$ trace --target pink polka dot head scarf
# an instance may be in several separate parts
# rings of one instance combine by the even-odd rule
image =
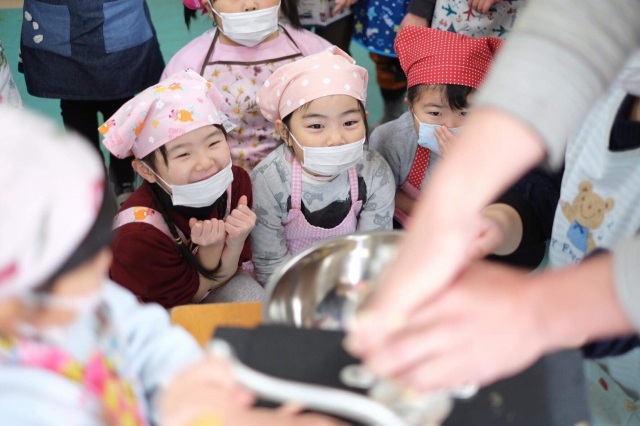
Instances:
[[[4,236],[0,247],[0,300],[28,291],[43,284],[53,277],[76,251],[96,222],[104,196],[104,167],[101,160],[89,143],[73,133],[66,134],[56,124],[25,110],[19,110],[0,105],[0,127],[2,131],[2,142],[0,146],[0,185],[3,189],[0,199],[0,235]],[[109,233],[109,224],[105,223],[105,231]]]
[[[355,60],[339,48],[332,46],[323,51],[278,68],[266,81],[258,93],[257,101],[262,113],[267,120],[274,122],[287,116],[303,105],[318,98],[333,95],[349,95],[359,100],[365,105],[368,76],[367,70],[355,64]]]
[[[98,129],[104,136],[103,142],[106,148],[118,158],[124,158],[132,155],[140,159],[174,139],[191,131],[209,125],[222,124],[227,132],[235,127],[219,109],[225,103],[217,89],[208,81],[192,70],[177,72],[159,83],[146,89],[125,104]]]
[[[408,88],[421,84],[429,85],[440,84],[454,84],[468,86],[478,89],[490,68],[494,57],[502,44],[502,40],[492,37],[487,37],[475,39],[464,35],[425,27],[416,27],[410,26],[403,29],[396,39],[394,47],[402,68],[408,79]]]
[[[204,9],[203,8],[203,6],[200,0],[183,0],[183,4],[188,8],[192,10]]]

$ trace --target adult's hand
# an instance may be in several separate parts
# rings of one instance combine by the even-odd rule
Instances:
[[[484,261],[470,265],[455,281],[414,315],[410,324],[390,338],[385,346],[366,358],[366,365],[379,375],[396,379],[419,391],[450,389],[470,384],[486,384],[524,369],[538,358],[546,347],[537,316],[536,299],[530,297],[530,279],[522,271]]]
[[[363,307],[348,336],[351,349],[358,355],[365,357],[372,356],[378,350],[388,346],[393,335],[410,326],[417,312],[443,291],[472,259],[473,241],[477,238],[485,220],[481,213],[482,209],[534,164],[542,159],[544,151],[536,133],[513,117],[498,110],[486,107],[477,109],[468,119],[457,143],[453,144],[447,157],[434,171],[430,182],[414,210],[396,260],[382,273],[376,289]]]

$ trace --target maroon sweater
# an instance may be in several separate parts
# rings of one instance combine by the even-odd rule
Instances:
[[[113,280],[128,289],[145,302],[156,302],[167,308],[190,303],[199,288],[199,273],[181,257],[176,241],[152,225],[145,223],[130,223],[117,228],[112,247],[114,255],[109,274]],[[243,195],[248,196],[248,206],[252,206],[251,182],[248,173],[240,167],[232,166],[234,178],[232,185],[231,210],[237,206],[239,198]],[[145,182],[122,206],[121,210],[136,206],[147,207],[156,210],[160,209],[153,200],[149,184]],[[183,216],[172,209],[169,215],[175,225],[190,239],[189,217]],[[239,260],[239,264],[251,259],[250,239],[247,238]],[[217,208],[210,217],[218,219]]]

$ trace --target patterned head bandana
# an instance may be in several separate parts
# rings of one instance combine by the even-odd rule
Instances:
[[[258,93],[257,101],[262,113],[267,120],[274,122],[287,116],[301,106],[315,99],[332,95],[349,95],[365,103],[368,78],[367,70],[355,64],[355,60],[339,48],[332,46],[321,52],[307,57],[279,68],[267,79]]]
[[[408,79],[408,88],[421,84],[429,85],[440,84],[453,84],[462,85],[478,89],[489,70],[495,55],[503,43],[499,38],[487,37],[475,39],[464,35],[425,27],[416,27],[410,26],[403,29],[396,39],[394,47],[402,68]]]
[[[219,109],[224,102],[223,98],[212,84],[192,70],[178,72],[159,83],[148,88],[126,103],[98,129],[105,137],[103,143],[109,151],[119,158],[123,158],[133,155],[139,160],[172,140],[193,130],[209,125],[222,124],[227,132],[235,127]]]
[[[4,189],[0,201],[0,235],[4,236],[0,247],[0,299],[34,288],[46,282],[71,258],[93,228],[103,204],[104,186],[104,168],[99,157],[89,143],[74,135],[67,135],[54,124],[27,112],[0,106],[0,127],[2,131],[2,142],[0,146],[0,186]]]

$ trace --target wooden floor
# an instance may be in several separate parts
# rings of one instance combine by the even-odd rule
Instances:
[[[21,8],[23,5],[23,0],[0,0],[0,9]]]

